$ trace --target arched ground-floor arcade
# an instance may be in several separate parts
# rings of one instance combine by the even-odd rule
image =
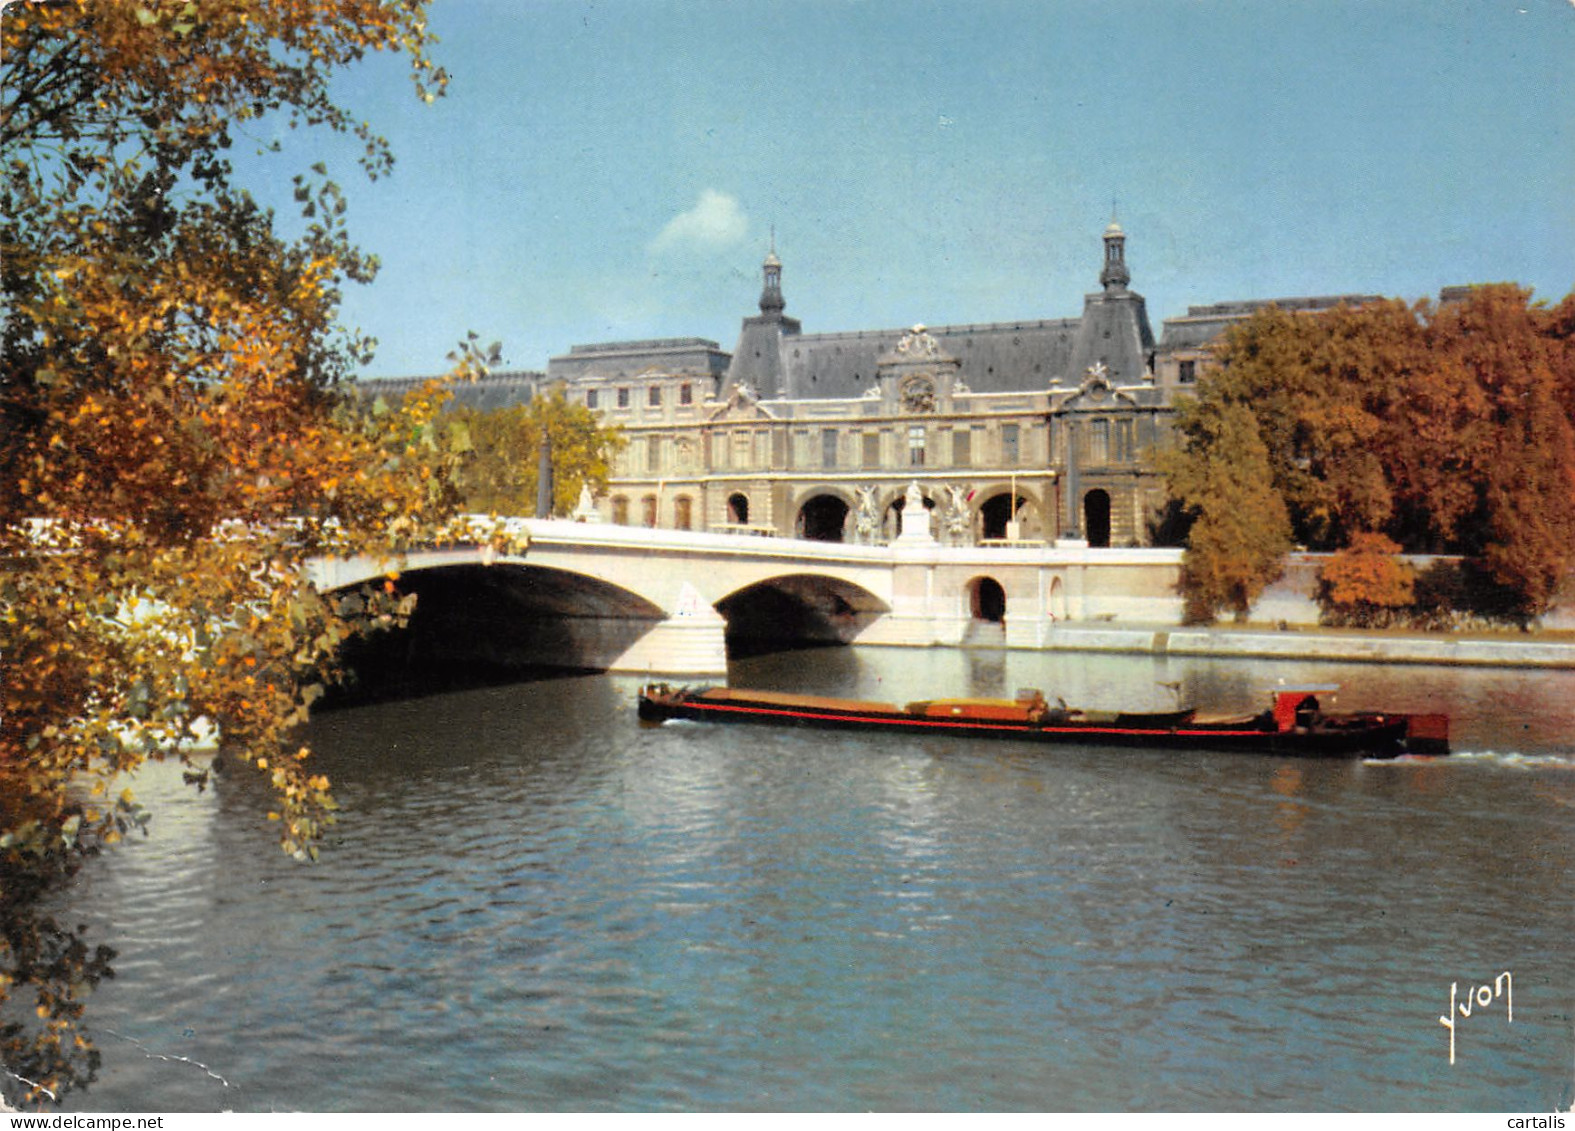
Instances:
[[[909,485],[916,483],[929,516],[928,535],[944,545],[1053,544],[1073,530],[1094,549],[1153,545],[1167,495],[1157,474],[1082,470],[1073,483],[1053,470],[1015,475],[966,475],[935,468],[927,474],[879,473],[808,477],[704,477],[680,480],[615,480],[594,504],[600,519],[621,525],[747,533],[864,545],[888,544],[900,538]]]

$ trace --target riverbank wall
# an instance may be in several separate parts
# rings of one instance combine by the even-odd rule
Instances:
[[[1040,650],[1214,657],[1218,658],[1507,667],[1575,670],[1575,640],[1506,639],[1451,636],[1446,634],[1398,635],[1379,633],[1217,628],[1179,628],[1164,626],[1099,626],[1069,624],[1055,626],[1039,643]]]

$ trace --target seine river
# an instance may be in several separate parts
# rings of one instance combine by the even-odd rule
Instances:
[[[1458,755],[1442,760],[1315,762],[1216,753],[1156,754],[995,742],[636,722],[633,679],[584,675],[326,711],[310,730],[345,810],[317,866],[296,865],[277,851],[260,780],[234,773],[201,795],[180,785],[178,769],[149,771],[136,787],[157,814],[152,835],[94,862],[67,904],[119,950],[118,974],[89,1005],[105,1064],[93,1089],[69,1098],[69,1110],[1548,1110],[1575,1102],[1575,674],[935,650],[836,649],[737,662],[732,683],[895,700],[1040,687],[1084,707],[1170,705],[1169,681],[1204,709],[1258,709],[1276,682],[1341,682],[1339,706],[1450,710]]]

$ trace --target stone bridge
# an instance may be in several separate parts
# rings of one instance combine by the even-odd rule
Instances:
[[[440,663],[449,657],[512,666],[536,665],[679,675],[725,674],[727,656],[816,643],[866,643],[923,646],[980,643],[1039,648],[1057,622],[1114,619],[1176,624],[1182,611],[1176,592],[1180,550],[1087,548],[1081,545],[946,546],[924,535],[877,546],[520,518],[509,523],[529,536],[527,550],[506,556],[473,544],[413,553],[397,564],[362,558],[315,561],[314,580],[325,591],[381,579],[396,568],[401,589],[419,594],[407,646]]]

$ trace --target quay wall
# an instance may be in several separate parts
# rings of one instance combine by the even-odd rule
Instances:
[[[1251,631],[1220,628],[1116,627],[1058,624],[1038,646],[1045,651],[1104,652],[1278,660],[1322,660],[1348,662],[1575,669],[1575,642],[1465,638],[1441,634],[1404,636],[1354,632]]]

